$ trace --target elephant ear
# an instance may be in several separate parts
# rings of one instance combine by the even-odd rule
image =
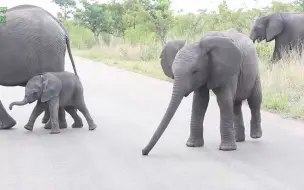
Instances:
[[[45,102],[48,101],[54,97],[58,96],[62,88],[62,84],[60,79],[56,76],[52,74],[48,73],[42,75],[42,89],[41,102]]]
[[[166,43],[160,55],[161,62],[161,66],[163,71],[166,76],[172,79],[174,79],[174,76],[172,70],[172,65],[175,57],[178,51],[185,45],[186,41],[184,40],[171,40]]]
[[[233,40],[226,37],[214,36],[205,36],[200,40],[199,45],[203,52],[203,56],[208,56],[208,68],[209,74],[208,72],[207,87],[209,89],[213,89],[218,87],[221,85],[231,77],[240,71],[240,67],[242,59],[242,55],[241,51],[235,44]]]
[[[268,42],[274,39],[275,37],[276,36],[282,32],[283,28],[283,21],[281,15],[278,13],[271,15],[269,17],[268,23],[266,29],[266,42]]]

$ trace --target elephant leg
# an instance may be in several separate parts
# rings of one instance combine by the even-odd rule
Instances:
[[[36,105],[33,110],[26,125],[25,124],[24,128],[30,131],[34,130],[33,129],[34,124],[37,118],[47,107],[45,103],[42,103],[37,101]]]
[[[275,45],[274,50],[272,55],[271,62],[276,63],[280,58],[281,60],[281,53],[280,52],[282,48],[280,48],[280,46],[276,44]]]
[[[234,94],[230,88],[219,88],[214,91],[217,97],[217,102],[220,109],[220,127],[221,139],[221,143],[219,147],[219,150],[227,151],[236,150],[237,148],[235,137],[235,133],[233,125],[234,123],[234,113],[233,109],[234,105],[234,98],[233,94]]]
[[[240,142],[245,141],[245,130],[243,118],[242,109],[242,101],[235,101],[234,104],[234,124],[235,136],[236,142]]]
[[[203,123],[205,114],[208,106],[209,100],[209,89],[203,87],[198,90],[194,91],[193,97],[192,110],[191,116],[190,131],[190,135],[186,144],[189,147],[200,147],[204,145],[203,130]]]
[[[251,111],[250,131],[250,136],[255,139],[260,138],[262,137],[261,120],[261,114],[260,112],[262,100],[262,96],[260,79],[257,79],[256,82],[255,87],[254,87],[250,96],[247,100],[249,107]]]
[[[51,126],[51,130],[50,134],[56,134],[60,133],[60,131],[58,119],[59,105],[59,101],[58,97],[56,97],[52,98],[52,99],[48,101],[49,110],[50,114],[50,119],[49,121]]]
[[[81,118],[77,113],[77,112],[76,108],[69,106],[70,107],[66,107],[65,110],[70,114],[74,121],[73,125],[72,123],[72,128],[81,128],[83,127],[83,123]]]
[[[62,129],[67,128],[66,116],[65,111],[64,109],[60,108],[59,109],[58,113],[59,123],[59,128]],[[45,125],[44,128],[47,129],[51,129],[52,127],[52,125],[50,119],[49,119]],[[49,111],[48,112],[49,114]]]
[[[46,108],[45,111],[42,121],[43,124],[46,124],[50,118],[49,110]]]
[[[61,107],[59,107],[58,118],[59,116],[59,128],[62,129],[67,128],[67,123],[66,118],[65,109]]]
[[[16,125],[16,121],[9,115],[3,105],[1,99],[0,102],[0,129],[9,129],[15,126]]]
[[[78,110],[83,114],[86,119],[89,126],[89,130],[94,130],[97,126],[93,120],[87,108],[85,102],[84,104],[84,100],[80,102],[79,101],[79,105],[77,107]]]

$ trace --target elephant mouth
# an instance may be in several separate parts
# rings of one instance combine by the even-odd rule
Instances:
[[[266,38],[260,37],[258,37],[257,40],[258,43],[264,40]]]
[[[252,40],[253,42],[254,44],[256,40],[258,43],[259,43],[265,39],[266,38],[260,37],[258,37]]]
[[[30,104],[36,101],[34,100],[30,100],[29,103]]]
[[[189,92],[185,94],[184,97],[188,97],[191,92]]]

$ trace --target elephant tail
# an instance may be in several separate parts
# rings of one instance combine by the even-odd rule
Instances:
[[[70,36],[66,35],[66,41],[68,53],[72,64],[75,75],[79,78],[78,73],[77,75],[77,70],[76,69],[74,60],[72,54],[70,46],[70,42],[69,37]]]

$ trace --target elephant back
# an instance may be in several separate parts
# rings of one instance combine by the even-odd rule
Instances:
[[[31,5],[21,5],[8,9],[6,16],[8,21],[4,24],[0,25],[0,61],[1,65],[0,74],[0,85],[9,86],[13,86],[23,84],[38,73],[45,72],[56,72],[64,70],[64,60],[66,48],[66,33],[57,20],[46,11],[39,7]]]

